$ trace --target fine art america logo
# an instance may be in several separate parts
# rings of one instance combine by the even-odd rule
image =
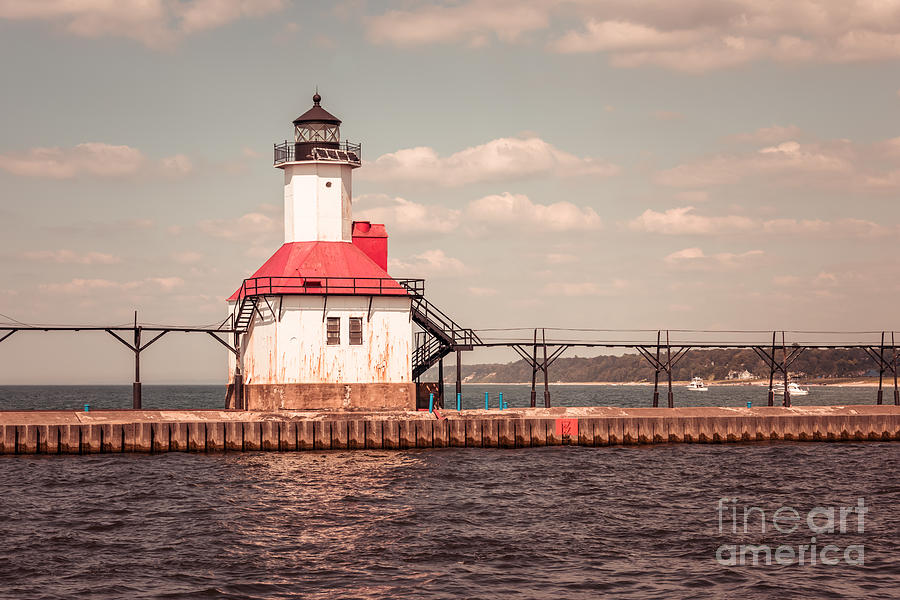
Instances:
[[[791,535],[799,531],[804,540],[809,536],[809,542],[794,545],[786,544],[722,544],[716,551],[716,561],[722,566],[755,565],[837,565],[841,563],[857,566],[864,564],[864,544],[842,545],[817,543],[817,536],[831,536],[850,533],[864,534],[865,515],[868,511],[863,498],[858,498],[856,506],[816,507],[804,513],[789,506],[765,509],[755,506],[739,506],[736,498],[719,498],[717,506],[718,530],[721,535],[736,534],[742,537],[760,535],[767,538],[778,534]]]

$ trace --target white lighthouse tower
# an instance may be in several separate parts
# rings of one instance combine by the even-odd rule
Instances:
[[[352,221],[352,170],[361,166],[361,146],[340,140],[340,120],[324,109],[318,92],[313,98],[314,106],[294,121],[294,139],[275,146],[275,166],[284,171],[284,244],[227,300],[239,342],[237,357],[230,358],[228,406],[253,410],[304,409],[415,409],[416,401],[412,370],[412,329],[416,282],[409,280],[398,282],[387,273],[387,235],[383,225]]]

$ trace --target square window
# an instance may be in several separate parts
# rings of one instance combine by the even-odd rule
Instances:
[[[362,317],[351,317],[349,320],[349,333],[350,345],[362,345]]]
[[[340,318],[336,317],[329,317],[327,320],[327,345],[340,345]]]

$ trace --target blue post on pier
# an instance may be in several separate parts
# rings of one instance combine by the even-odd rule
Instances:
[[[457,393],[457,411],[461,411],[461,393]]]
[[[485,410],[488,410],[489,408],[489,396],[488,392],[485,392],[484,396],[485,402]]]
[[[434,397],[434,393],[430,393],[429,396],[429,413],[433,412]]]
[[[502,410],[505,408],[503,397],[503,393],[501,391],[499,394],[499,409]]]

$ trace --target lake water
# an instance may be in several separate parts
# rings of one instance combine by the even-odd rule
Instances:
[[[96,409],[132,408],[132,389],[130,385],[118,386],[0,386],[0,410],[63,409],[82,409],[85,403]],[[652,387],[640,385],[550,385],[552,406],[605,406],[638,407],[652,405]],[[143,408],[152,409],[224,408],[224,385],[143,385]],[[678,385],[674,390],[675,406],[745,406],[748,401],[757,406],[767,405],[767,388],[757,386],[711,386],[707,392],[691,392]],[[871,387],[812,386],[809,396],[794,396],[791,401],[795,406],[814,405],[875,404],[876,389]],[[463,408],[484,408],[484,394],[488,392],[490,407],[499,407],[499,394],[503,393],[505,402],[511,407],[524,407],[530,404],[530,385],[463,385]],[[455,386],[447,384],[447,408],[455,408]],[[893,403],[892,389],[886,387],[884,396],[886,403]],[[543,407],[543,388],[538,388],[537,405]],[[666,390],[661,386],[660,405],[666,406]],[[776,396],[776,406],[782,400]]]
[[[43,598],[424,599],[490,598],[589,599],[607,596],[622,598],[896,598],[900,583],[900,484],[897,479],[900,443],[781,443],[584,448],[470,449],[341,452],[51,456],[0,456],[0,598],[22,600]],[[130,407],[129,386],[0,387],[0,409],[77,408],[86,401],[96,408]],[[803,520],[799,530],[785,534],[751,519],[748,531],[719,506],[754,507],[770,517],[780,508],[806,515],[815,507],[853,507],[862,499],[868,512],[861,532],[855,519],[845,533],[814,534]],[[652,389],[638,386],[553,386],[554,405],[648,406]],[[724,547],[808,548],[814,535],[817,549],[828,548],[837,564],[764,563],[728,564]],[[223,386],[145,386],[145,406],[152,408],[221,408]],[[676,403],[736,405],[765,400],[765,388],[713,388],[707,393],[676,392]],[[485,390],[495,408],[500,390],[512,407],[528,404],[528,386],[472,386],[464,386],[465,407],[482,406]],[[815,388],[803,403],[839,404],[873,402],[873,388]]]
[[[593,448],[475,449],[285,453],[121,455],[0,457],[0,598],[224,598],[245,599],[416,598],[704,598],[896,598],[900,583],[900,487],[896,478],[900,443],[762,443]],[[743,544],[798,547],[811,542],[806,523],[795,533],[781,533],[752,521],[749,533],[733,533],[727,511],[720,531],[718,506],[721,498],[736,499],[737,507],[755,506],[770,515],[783,506],[805,515],[814,507],[851,507],[863,499],[867,510],[862,533],[851,518],[848,533],[818,534],[817,547],[834,546],[838,564],[721,564],[716,554],[723,546]],[[863,563],[849,562],[841,558],[848,547],[863,547]]]

